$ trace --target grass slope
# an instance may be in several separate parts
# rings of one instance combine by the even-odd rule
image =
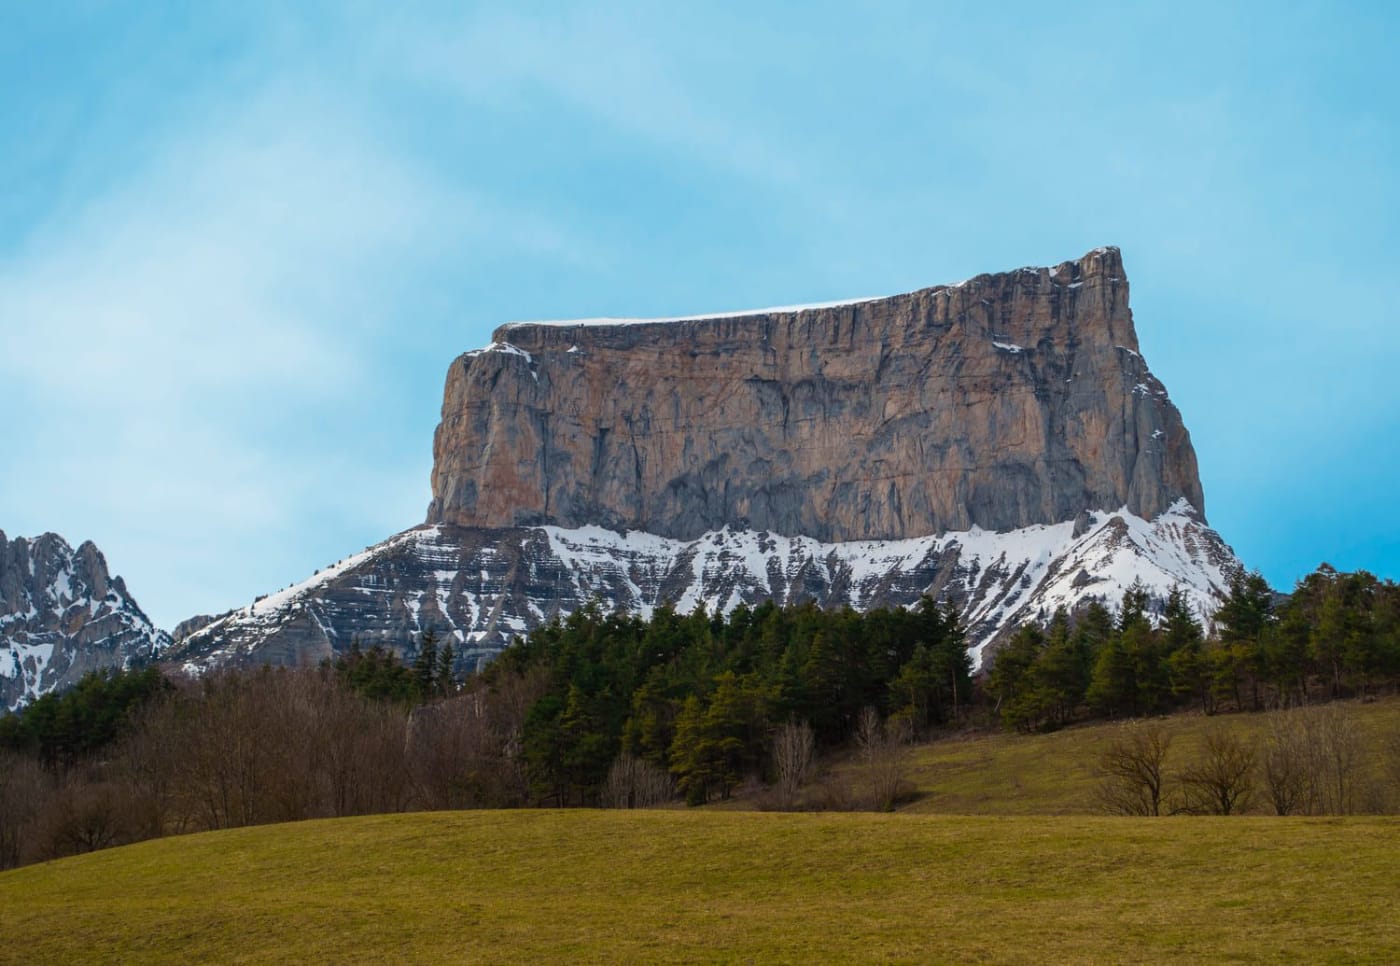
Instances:
[[[1394,819],[1126,819],[704,812],[519,811],[398,815],[260,827],[155,841],[0,874],[0,958],[20,962],[490,962],[592,961],[935,962],[1400,961],[1400,822]]]
[[[1100,810],[1096,795],[1099,782],[1095,769],[1102,754],[1120,729],[1116,723],[1089,723],[1046,734],[1026,735],[1004,733],[940,740],[914,749],[908,779],[918,791],[918,799],[905,807],[910,811],[947,814],[1042,815],[1097,814]],[[1248,742],[1264,739],[1269,717],[1258,714],[1235,714],[1206,717],[1193,712],[1157,719],[1173,737],[1166,767],[1171,773],[1194,761],[1209,728],[1226,728]],[[1353,716],[1371,751],[1369,760],[1362,763],[1358,775],[1369,778],[1374,770],[1388,767],[1377,758],[1393,736],[1400,736],[1400,697],[1391,696],[1371,703],[1347,702],[1344,708]],[[1255,797],[1254,810],[1262,814],[1270,811],[1261,788]]]

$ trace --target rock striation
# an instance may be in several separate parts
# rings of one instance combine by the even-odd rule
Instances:
[[[1194,450],[1178,411],[1139,353],[1121,257],[1113,247],[1049,268],[1026,268],[883,299],[668,320],[597,320],[502,325],[487,348],[466,353],[450,365],[435,445],[428,521],[346,559],[294,587],[217,618],[189,622],[172,655],[192,671],[229,662],[311,663],[360,641],[411,653],[416,636],[428,627],[453,639],[464,664],[487,660],[518,634],[591,603],[643,613],[664,605],[728,609],[769,599],[861,608],[912,604],[925,592],[962,607],[977,657],[1012,624],[1096,599],[1115,604],[1135,579],[1159,597],[1180,584],[1204,616],[1212,613],[1238,560],[1206,521]]]
[[[1120,253],[1111,247],[1056,266],[990,275],[895,297],[794,310],[656,322],[511,323],[497,328],[491,347],[464,354],[450,368],[435,446],[429,521],[462,527],[599,526],[689,540],[726,526],[839,541],[893,539],[980,528],[1001,531],[1071,519],[1082,510],[1120,508],[1150,520],[1182,499],[1205,512],[1194,452],[1179,413],[1140,356]]]
[[[124,667],[156,657],[170,644],[170,638],[153,625],[129,593],[121,576],[110,576],[104,556],[90,540],[74,549],[58,534],[46,533],[32,540],[21,537],[10,540],[0,530],[0,709],[14,710],[46,692],[70,686],[90,671]]]

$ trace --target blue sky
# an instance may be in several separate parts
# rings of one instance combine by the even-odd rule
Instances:
[[[507,319],[700,312],[901,292],[988,271],[1058,262],[1105,243],[1124,249],[1141,345],[1193,432],[1211,521],[1246,561],[1283,588],[1322,561],[1400,578],[1400,312],[1394,292],[1400,244],[1400,8],[1390,4],[722,4],[204,4],[7,3],[0,20],[0,528],[12,537],[49,531],[96,541],[158,624],[241,605],[423,518],[443,378],[450,361]]]

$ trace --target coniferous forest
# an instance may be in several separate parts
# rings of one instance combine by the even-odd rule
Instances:
[[[1031,731],[1086,717],[1132,717],[1196,705],[1204,713],[1287,707],[1346,696],[1364,697],[1384,687],[1394,688],[1400,675],[1400,587],[1366,572],[1340,573],[1323,564],[1280,603],[1259,573],[1238,573],[1231,578],[1229,594],[1215,615],[1209,636],[1179,591],[1171,591],[1156,622],[1148,612],[1149,600],[1140,587],[1129,589],[1116,616],[1094,603],[1072,622],[1062,611],[1045,624],[1023,625],[997,655],[986,686],[1005,726]]]
[[[1048,730],[1095,718],[1134,719],[1179,710],[1208,714],[1281,708],[1395,691],[1400,682],[1400,587],[1364,572],[1340,573],[1324,565],[1281,599],[1255,574],[1239,573],[1209,628],[1172,592],[1157,614],[1142,588],[1131,589],[1115,614],[1100,605],[1021,627],[998,651],[989,673],[974,678],[958,612],[926,598],[912,610],[824,611],[814,605],[738,607],[727,615],[660,609],[648,619],[586,608],[518,640],[480,673],[460,678],[451,646],[429,631],[407,648],[407,663],[385,648],[355,648],[319,668],[231,668],[195,681],[167,677],[157,666],[90,676],[67,693],[47,695],[0,721],[0,867],[179,832],[317,817],[411,810],[486,807],[702,804],[728,798],[740,787],[765,790],[774,807],[792,807],[819,759],[853,752],[877,766],[884,751],[960,729]],[[890,808],[902,791],[896,767],[863,807]]]

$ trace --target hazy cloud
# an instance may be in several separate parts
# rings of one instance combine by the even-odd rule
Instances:
[[[466,258],[475,244],[567,255],[568,237],[537,216],[499,211],[398,158],[331,104],[271,93],[157,148],[150,168],[58,221],[43,224],[18,254],[0,265],[0,378],[25,431],[5,446],[11,465],[25,467],[0,479],[0,498],[11,534],[54,528],[73,539],[96,538],[120,571],[170,575],[164,582],[138,581],[137,596],[162,621],[239,602],[214,589],[243,570],[247,595],[264,590],[266,564],[249,557],[303,559],[279,539],[314,517],[349,516],[378,537],[415,522],[426,500],[427,451],[410,466],[362,462],[353,438],[382,372],[378,348],[398,332],[396,277],[407,262],[441,250]],[[57,498],[67,508],[62,520],[40,518]]]

